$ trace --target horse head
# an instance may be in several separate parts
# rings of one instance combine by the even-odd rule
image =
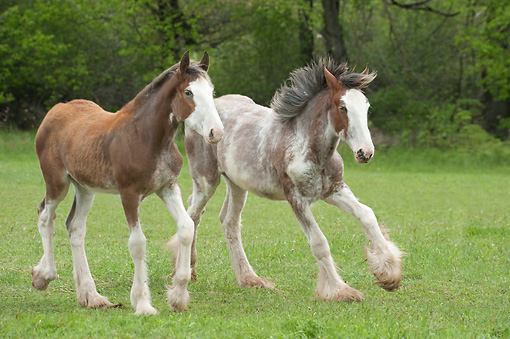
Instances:
[[[221,140],[224,130],[213,100],[214,87],[207,73],[209,66],[209,57],[206,51],[200,62],[196,65],[190,66],[189,52],[185,52],[179,64],[179,68],[175,75],[178,82],[176,94],[172,102],[172,111],[179,121],[184,121],[185,126],[189,127],[204,137],[206,142],[212,144],[217,143]]]
[[[368,110],[370,106],[368,100],[361,90],[371,82],[375,77],[375,73],[368,73],[368,67],[361,73],[347,73],[338,80],[324,67],[324,73],[330,92],[330,97],[333,108],[329,113],[330,122],[338,135],[346,142],[354,153],[356,161],[360,163],[366,163],[374,156],[374,147],[368,127],[367,118]]]

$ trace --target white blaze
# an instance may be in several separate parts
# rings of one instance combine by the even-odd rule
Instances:
[[[368,110],[370,105],[364,94],[359,89],[349,89],[341,99],[345,102],[349,121],[345,140],[351,149],[356,154],[360,149],[364,154],[368,154],[372,155],[374,152],[374,147],[368,127],[367,118]]]
[[[199,78],[196,81],[190,82],[188,87],[185,89],[193,92],[193,99],[195,103],[195,109],[185,121],[186,126],[194,130],[205,138],[207,142],[217,143],[223,135],[223,125],[220,119],[213,100],[213,93],[214,89],[211,83],[207,79]]]

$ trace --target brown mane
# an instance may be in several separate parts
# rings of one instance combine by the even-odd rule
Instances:
[[[180,67],[180,63],[178,63],[164,71],[158,76],[150,83],[136,96],[135,100],[138,105],[143,104],[152,94],[157,93],[164,83],[172,78]],[[206,71],[200,67],[200,65],[196,63],[190,63],[186,72],[186,74],[191,77],[190,81],[196,80],[198,77],[206,79],[210,82],[211,81]]]

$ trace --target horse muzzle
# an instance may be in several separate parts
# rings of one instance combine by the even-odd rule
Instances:
[[[355,158],[358,163],[366,163],[373,157],[374,153],[374,151],[371,151],[360,149],[355,153]]]
[[[207,143],[210,144],[215,144],[219,142],[222,139],[224,132],[223,128],[219,127],[214,127],[216,128],[211,128],[207,134],[204,134],[204,137]]]

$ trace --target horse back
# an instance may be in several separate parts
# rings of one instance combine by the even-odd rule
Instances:
[[[65,173],[70,174],[76,181],[95,186],[102,186],[104,182],[110,181],[111,173],[108,155],[105,151],[108,146],[108,133],[115,121],[115,114],[107,112],[98,105],[90,101],[84,100],[74,100],[69,102],[56,104],[45,116],[37,132],[35,140],[35,148],[45,180],[55,181],[50,178],[63,178]]]

